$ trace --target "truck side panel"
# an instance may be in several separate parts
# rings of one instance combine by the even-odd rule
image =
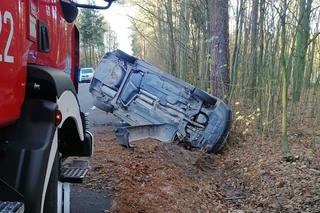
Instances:
[[[54,122],[55,116],[55,110],[57,106],[55,103],[44,100],[27,100],[24,104],[21,116],[17,122],[13,125],[6,127],[6,129],[0,129],[0,141],[8,141],[8,143],[1,146],[2,151],[1,154],[0,167],[1,169],[0,178],[1,179],[10,185],[24,196],[26,208],[26,212],[33,213],[40,212],[42,196],[48,163],[50,158],[49,154],[53,143],[57,143],[54,139],[57,130]]]
[[[24,100],[26,83],[26,69],[28,53],[28,48],[32,45],[30,41],[26,39],[27,32],[26,17],[26,13],[27,2],[20,0],[18,1],[2,1],[0,5],[0,79],[0,127],[14,121],[19,117],[21,106]]]
[[[72,45],[74,33],[72,33],[74,27],[74,23],[67,23],[63,16],[63,13],[60,1],[54,0],[33,0],[37,8],[37,13],[36,18],[38,23],[37,32],[37,42],[33,44],[30,50],[30,55],[28,59],[28,63],[34,64],[41,65],[58,69],[64,71],[73,81],[73,73],[74,71],[72,65],[73,61],[73,56]],[[41,41],[46,43],[48,41],[47,48],[41,49],[40,45]]]

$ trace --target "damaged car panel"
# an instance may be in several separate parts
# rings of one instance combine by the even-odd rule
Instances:
[[[202,90],[182,81],[146,62],[135,58],[119,50],[105,54],[97,67],[95,75],[90,86],[90,91],[93,95],[95,99],[95,105],[102,110],[113,114],[129,125],[129,127],[119,127],[116,132],[119,142],[124,145],[130,146],[130,142],[148,137],[157,139],[164,142],[181,142],[188,143],[191,147],[208,151],[209,152],[216,152],[222,147],[227,137],[229,131],[231,120],[231,112],[228,106],[221,100],[208,94]]]

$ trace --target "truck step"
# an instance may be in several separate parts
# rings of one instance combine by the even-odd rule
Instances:
[[[89,160],[86,158],[68,157],[62,164],[60,172],[60,181],[64,182],[73,183],[82,183],[89,169]]]
[[[23,213],[24,211],[24,204],[20,202],[12,202],[0,201],[0,213]]]

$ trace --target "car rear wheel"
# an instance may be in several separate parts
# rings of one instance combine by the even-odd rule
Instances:
[[[193,93],[196,97],[200,98],[205,104],[214,105],[216,104],[217,100],[213,97],[207,93],[202,90],[198,88],[195,88],[194,92]]]

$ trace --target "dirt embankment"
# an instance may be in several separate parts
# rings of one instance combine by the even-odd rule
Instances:
[[[316,144],[312,151],[308,146],[308,135],[299,136],[292,138],[292,153],[300,159],[293,163],[285,163],[281,161],[281,155],[279,143],[264,139],[258,135],[249,135],[243,136],[237,133],[232,134],[231,142],[221,153],[216,155],[186,150],[180,146],[163,144],[156,141],[147,140],[136,143],[136,147],[132,150],[124,148],[117,143],[113,132],[95,134],[95,156],[92,163],[92,169],[86,182],[87,187],[91,187],[99,190],[108,189],[114,193],[114,212],[233,212],[320,212],[320,143]]]

